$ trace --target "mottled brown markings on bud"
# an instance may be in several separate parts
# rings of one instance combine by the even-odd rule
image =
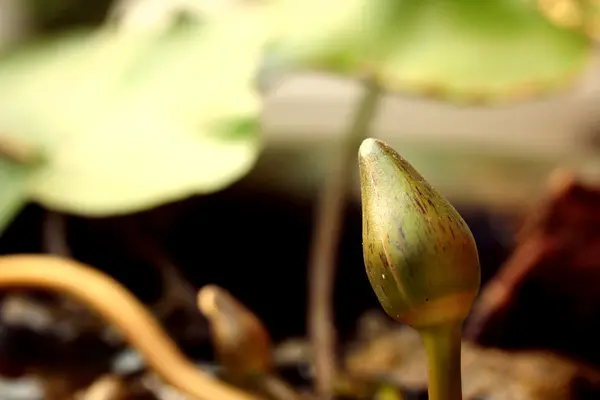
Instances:
[[[427,214],[425,209],[420,200],[416,199],[414,199],[414,204],[416,204],[420,211],[422,215],[426,215]]]
[[[385,254],[383,253],[381,253],[377,254],[379,255],[380,259],[385,267],[389,269],[391,266]]]

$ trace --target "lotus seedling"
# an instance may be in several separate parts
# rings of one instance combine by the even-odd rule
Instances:
[[[374,291],[386,313],[396,320],[407,324],[420,332],[428,358],[429,396],[430,400],[461,400],[461,341],[462,325],[480,288],[480,266],[475,241],[467,225],[450,203],[430,185],[412,166],[387,144],[379,140],[367,139],[360,145],[359,154],[363,231],[363,252],[367,274]]]
[[[206,285],[198,292],[198,307],[210,323],[212,341],[219,359],[225,370],[226,377],[233,383],[253,391],[270,400],[300,400],[301,396],[276,375],[272,366],[271,359],[272,346],[270,336],[262,321],[226,290],[216,285]]]

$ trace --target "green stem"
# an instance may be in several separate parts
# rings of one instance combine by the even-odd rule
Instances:
[[[420,333],[425,347],[428,366],[429,396],[429,400],[462,400],[461,361],[461,337],[462,330],[461,323],[456,322],[445,325],[421,330]]]
[[[376,113],[381,93],[379,86],[369,82],[356,110],[354,119],[347,134],[343,139],[342,151],[334,163],[325,183],[318,205],[309,258],[309,306],[308,327],[315,357],[316,380],[315,378],[316,390],[321,400],[332,399],[333,393],[335,370],[333,315],[333,295],[337,248],[339,243],[346,193],[350,182],[355,172],[355,163],[357,151],[361,141],[367,136],[369,127]]]

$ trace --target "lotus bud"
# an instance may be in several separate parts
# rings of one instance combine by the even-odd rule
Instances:
[[[363,254],[368,277],[375,293],[387,314],[418,329],[465,319],[479,290],[480,282],[480,266],[475,241],[467,225],[450,203],[430,185],[411,165],[389,146],[380,140],[366,138],[360,146],[359,154],[363,231]]]
[[[428,364],[429,400],[462,400],[461,379],[461,345],[462,323],[469,313],[480,286],[480,268],[475,241],[466,223],[448,201],[426,182],[424,178],[405,160],[389,146],[381,141],[367,138],[360,146],[359,155],[363,223],[363,253],[368,276],[375,293],[387,314],[398,321],[404,322],[418,330],[424,343]]]

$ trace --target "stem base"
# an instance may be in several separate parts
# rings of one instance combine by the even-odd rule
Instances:
[[[419,330],[425,348],[428,366],[429,400],[462,400],[461,359],[461,346],[462,328],[461,323],[450,323]]]

